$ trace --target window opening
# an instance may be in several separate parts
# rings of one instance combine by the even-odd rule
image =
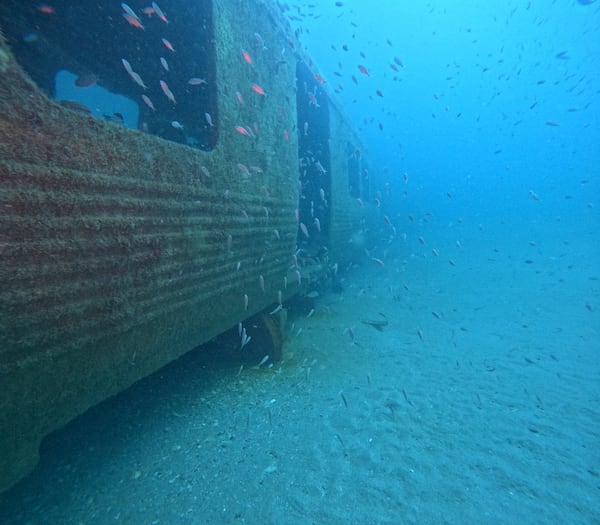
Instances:
[[[315,76],[303,62],[298,62],[296,71],[297,85],[297,108],[298,116],[300,190],[298,239],[297,243],[303,257],[319,258],[327,252],[329,234],[331,186],[329,137],[329,109],[326,94]]]
[[[153,3],[131,0],[127,3],[84,0],[53,0],[49,5],[35,1],[3,0],[0,4],[0,23],[3,32],[20,65],[45,93],[70,108],[83,111],[116,124],[139,129],[169,140],[205,150],[215,148],[218,129],[216,71],[211,0],[164,0]],[[129,99],[130,103],[113,97],[117,95]]]

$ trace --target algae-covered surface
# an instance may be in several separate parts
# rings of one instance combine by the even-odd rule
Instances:
[[[599,258],[590,237],[561,229],[535,239],[546,248],[544,256],[511,234],[508,226],[460,232],[460,247],[448,240],[445,226],[428,225],[427,239],[439,249],[439,257],[413,239],[387,255],[383,268],[366,259],[343,276],[341,294],[322,289],[312,315],[297,312],[289,320],[284,360],[270,369],[245,367],[218,359],[218,351],[197,350],[99,406],[45,441],[40,465],[30,477],[0,497],[0,516],[3,524],[82,523],[226,524],[309,523],[393,524],[402,523],[596,523],[600,514],[600,411],[596,272]],[[379,330],[361,321],[386,319]]]

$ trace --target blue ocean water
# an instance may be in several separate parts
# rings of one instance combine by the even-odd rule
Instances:
[[[583,225],[586,221],[585,207],[599,192],[596,176],[600,165],[598,96],[600,85],[600,5],[573,1],[533,2],[399,2],[384,0],[380,2],[313,2],[295,3],[302,14],[301,37],[324,76],[335,89],[345,112],[356,122],[379,169],[388,169],[390,184],[402,186],[402,174],[406,172],[422,189],[419,196],[424,210],[443,212],[448,203],[432,199],[448,192],[461,199],[461,212],[491,220],[520,217],[525,224],[537,210],[526,205],[530,189],[547,202],[546,212]],[[579,198],[582,205],[573,210],[569,200]],[[359,64],[368,68],[369,77],[359,73]]]

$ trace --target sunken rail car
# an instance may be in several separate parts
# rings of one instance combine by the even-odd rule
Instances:
[[[5,0],[0,4],[0,410],[0,491],[9,487],[34,468],[42,438],[89,408],[217,335],[299,293],[307,283],[348,260],[348,240],[361,226],[365,211],[355,202],[369,190],[361,175],[366,159],[358,138],[297,43],[278,7],[269,1],[231,0],[162,0],[159,10],[134,0],[124,7],[118,2],[53,0],[52,6],[33,1]]]

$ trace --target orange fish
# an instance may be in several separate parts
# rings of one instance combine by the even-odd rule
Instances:
[[[172,52],[173,52],[174,54],[175,50],[173,46],[166,38],[162,38],[161,40],[164,45]]]
[[[248,52],[242,49],[242,54],[244,58],[244,59],[248,64],[252,64],[252,60]]]
[[[263,88],[256,84],[252,84],[251,89],[260,95],[265,96],[265,92],[263,89]]]
[[[168,23],[167,17],[161,9],[156,2],[152,2],[152,7],[153,11],[164,23]]]
[[[319,83],[324,83],[326,82],[324,78],[320,75],[319,74],[315,74],[314,77]]]
[[[133,16],[128,13],[123,13],[123,16],[129,24],[135,27],[140,29],[145,30],[145,29],[138,17]]]
[[[238,125],[239,126],[235,126],[235,130],[239,133],[246,136],[250,136],[250,134],[247,129],[243,127]]]
[[[44,14],[56,14],[55,10],[52,6],[44,4],[43,4],[38,7],[38,11]]]

